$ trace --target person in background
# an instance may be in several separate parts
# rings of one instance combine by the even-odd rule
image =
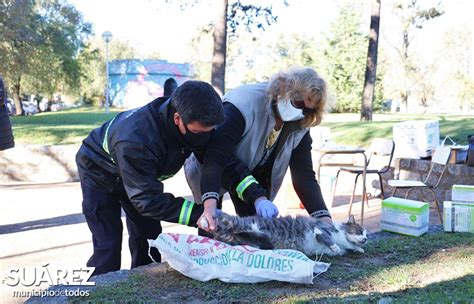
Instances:
[[[163,96],[157,98],[157,100],[164,102],[168,99],[177,88],[178,86],[176,81],[172,78],[168,78],[165,82],[164,85]]]
[[[169,78],[165,81],[164,86],[164,90],[163,95],[164,97],[168,97],[171,96],[178,86],[176,80],[173,78]]]
[[[269,82],[245,85],[228,92],[223,98],[226,121],[218,127],[207,149],[202,163],[192,156],[186,161],[185,168],[186,176],[195,196],[203,201],[205,208],[202,218],[208,222],[208,227],[200,227],[209,232],[216,228],[214,218],[221,193],[222,176],[230,156],[234,155],[246,165],[251,173],[234,188],[227,189],[238,215],[247,216],[255,214],[266,217],[272,217],[278,215],[278,209],[272,202],[282,184],[286,171],[290,168],[294,188],[309,215],[331,222],[330,214],[326,206],[312,166],[311,149],[312,140],[308,128],[318,125],[321,121],[327,98],[326,82],[312,68],[294,68],[286,72],[280,72],[274,75]],[[267,190],[266,198],[251,204],[245,203],[242,196],[247,187],[258,184]]]
[[[14,139],[7,107],[6,108],[7,96],[6,90],[2,76],[0,74],[0,151],[15,147],[14,146]]]

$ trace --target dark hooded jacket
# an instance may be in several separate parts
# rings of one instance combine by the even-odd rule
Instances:
[[[13,134],[7,108],[5,104],[7,97],[6,91],[3,80],[0,76],[0,151],[15,147],[14,146],[14,141]]]
[[[182,208],[186,203],[184,198],[176,197],[169,193],[164,193],[162,181],[176,174],[181,168],[185,159],[190,155],[191,150],[185,147],[178,130],[174,125],[172,118],[174,111],[169,100],[164,102],[162,98],[158,98],[143,107],[123,112],[93,131],[84,141],[76,157],[81,182],[88,187],[101,191],[114,192],[125,190],[130,201],[140,214],[159,220],[163,220],[178,223]],[[186,224],[194,225],[203,211],[203,206],[194,204],[189,219]]]

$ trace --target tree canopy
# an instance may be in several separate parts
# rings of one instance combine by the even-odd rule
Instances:
[[[361,32],[361,18],[357,7],[351,4],[346,4],[341,6],[338,15],[332,24],[330,30],[323,53],[325,74],[329,78],[329,82],[336,99],[336,104],[332,111],[339,112],[358,112],[360,109],[360,104],[363,89],[367,50],[367,40],[366,35]]]
[[[17,112],[22,110],[19,99],[21,85],[26,83],[35,88],[39,93],[52,94],[61,87],[65,89],[74,90],[81,78],[81,69],[79,55],[84,48],[88,38],[92,33],[92,28],[90,23],[84,21],[81,13],[71,4],[64,0],[8,0],[0,2],[0,40],[0,73],[3,74],[13,94],[15,100]]]

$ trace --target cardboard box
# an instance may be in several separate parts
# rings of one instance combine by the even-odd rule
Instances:
[[[331,175],[321,174],[320,177],[320,186],[323,198],[327,207],[328,208],[332,208],[333,198],[333,191],[336,177]]]
[[[432,151],[439,145],[439,138],[440,134],[439,129],[439,121],[429,120],[422,121],[404,121],[393,125],[393,137],[395,144],[395,152],[394,156],[397,158],[413,158],[418,159],[422,157],[426,157],[431,156]]]
[[[395,197],[391,197],[382,201],[381,222],[381,230],[389,231],[412,236],[419,236],[428,231],[429,221],[429,204],[427,203]]]
[[[285,204],[286,208],[291,209],[304,209],[304,205],[302,208],[302,205],[298,196],[297,195],[291,182],[284,184],[285,188],[285,197],[284,195]]]
[[[323,198],[328,209],[332,208],[333,198],[332,196],[334,187],[335,180],[335,176],[333,176],[322,174],[320,177],[320,186]],[[285,200],[286,208],[293,209],[304,209],[304,206],[301,202],[290,180],[285,186],[286,187]]]
[[[470,202],[474,202],[474,185],[453,185],[452,188],[452,201]]]
[[[443,216],[444,230],[450,232],[474,232],[474,202],[461,202],[445,201],[443,205]]]
[[[450,164],[464,164],[466,160],[467,156],[468,147],[467,145],[465,146],[448,146],[452,149],[451,150],[450,158],[448,162]]]

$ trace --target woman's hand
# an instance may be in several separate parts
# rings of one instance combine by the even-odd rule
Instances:
[[[266,198],[264,197],[260,197],[256,199],[254,203],[256,211],[258,216],[260,216],[264,218],[272,218],[278,216],[279,212],[279,211],[275,204]]]

